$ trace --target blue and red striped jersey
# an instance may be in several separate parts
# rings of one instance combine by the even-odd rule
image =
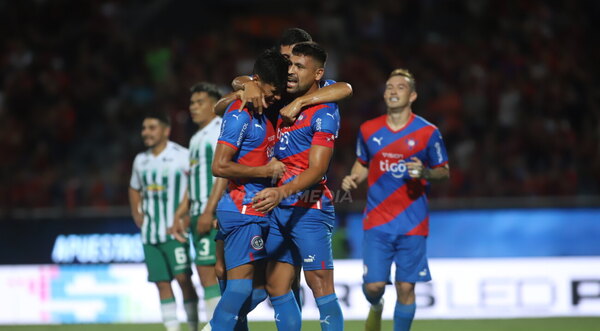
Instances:
[[[278,187],[291,181],[308,168],[309,164],[309,152],[312,145],[319,145],[333,148],[340,126],[340,118],[337,103],[327,103],[308,107],[302,111],[292,125],[283,125],[281,117],[278,119],[277,130],[277,142],[274,149],[275,157],[286,165],[286,174],[278,181]],[[296,206],[328,210],[333,210],[333,195],[326,185],[327,179],[325,175],[321,181],[306,190],[293,195],[283,200],[280,205],[289,206]]]
[[[405,126],[395,132],[386,124],[387,114],[365,122],[361,125],[357,141],[357,157],[359,162],[368,167],[368,184],[367,205],[364,213],[363,228],[367,230],[375,227],[387,233],[412,235],[428,235],[429,229],[429,221],[426,191],[427,181],[423,179],[410,179],[405,162],[411,161],[411,157],[416,157],[421,160],[425,167],[432,168],[443,166],[448,163],[447,151],[438,128],[416,114],[412,114]]]
[[[237,100],[229,105],[223,117],[218,143],[226,145],[236,150],[233,161],[243,165],[256,167],[266,165],[273,155],[273,146],[275,142],[275,132],[271,123],[266,119],[265,115],[259,115],[250,111],[246,108],[239,112],[241,101]],[[252,215],[265,216],[264,213],[256,211],[252,206],[252,199],[254,195],[266,187],[271,187],[271,178],[250,178],[246,179],[230,179],[226,193],[218,204],[217,211],[232,211]]]

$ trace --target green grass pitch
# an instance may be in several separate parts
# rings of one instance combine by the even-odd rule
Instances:
[[[516,319],[505,319],[499,320],[495,319],[477,320],[416,320],[413,324],[412,331],[531,331],[600,331],[600,318],[587,317],[583,318],[573,318]],[[75,325],[42,325],[0,326],[0,331],[109,331],[165,331],[164,327],[160,324],[79,324]],[[253,331],[276,331],[275,323],[269,322],[251,322],[249,328]],[[346,321],[345,331],[362,331],[364,327],[364,321]],[[319,331],[320,327],[318,321],[304,321],[302,331]],[[383,321],[382,331],[392,330],[392,321]],[[182,331],[187,331],[187,326],[182,325]]]

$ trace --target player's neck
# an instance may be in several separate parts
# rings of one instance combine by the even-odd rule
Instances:
[[[397,130],[405,126],[410,119],[412,112],[409,106],[400,110],[393,109],[388,109],[386,123],[387,121],[388,126],[394,130]]]
[[[205,127],[210,123],[212,122],[212,120],[217,116],[215,115],[205,121],[198,123],[197,122],[198,127],[198,131],[202,130]]]
[[[154,156],[158,156],[166,148],[168,141],[164,141],[159,143],[153,147],[152,147],[151,151]]]

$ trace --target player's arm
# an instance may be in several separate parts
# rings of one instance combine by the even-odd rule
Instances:
[[[143,215],[141,209],[141,200],[142,200],[140,191],[137,190],[129,186],[129,198],[131,213],[133,219],[136,225],[140,228],[143,224]]]
[[[236,91],[225,95],[215,104],[213,108],[213,112],[217,115],[222,117],[224,114],[227,108],[227,106],[236,100],[241,99],[242,91]]]
[[[440,181],[448,179],[450,175],[447,152],[440,132],[436,129],[429,139],[425,153],[425,157],[429,166],[425,167],[421,160],[416,157],[411,157],[409,162],[406,162],[408,173],[411,178],[421,179],[425,179],[429,181]]]
[[[174,215],[174,221],[172,226],[168,228],[167,232],[175,237],[175,239],[183,243],[187,241],[187,234],[189,227],[190,223],[189,214],[188,216],[189,208],[189,200],[188,191],[186,190],[182,199]]]
[[[197,233],[202,234],[209,232],[212,228],[216,227],[215,218],[216,208],[220,199],[223,195],[227,186],[228,180],[224,178],[217,178],[213,184],[209,197],[207,201],[206,206],[201,216],[199,217],[197,227],[196,229]]]
[[[321,181],[328,168],[330,160],[333,154],[333,148],[314,144],[310,147],[309,156],[309,167],[294,179],[286,184],[276,188],[267,188],[258,193],[253,199],[255,203],[253,206],[256,210],[264,212],[271,210],[281,202],[285,198],[291,195],[304,190]]]
[[[320,88],[313,92],[297,98],[279,111],[284,121],[294,121],[296,117],[304,107],[324,103],[337,102],[351,96],[353,92],[350,84],[342,82],[335,82],[337,83]]]
[[[285,166],[283,163],[273,159],[266,165],[259,167],[243,165],[233,161],[233,158],[237,151],[237,150],[229,144],[226,144],[219,142],[215,151],[215,154],[212,166],[213,175],[217,177],[222,177],[231,179],[242,178],[259,178],[280,177],[285,171]]]
[[[251,76],[239,76],[234,79],[232,85],[234,92],[227,94],[216,103],[213,109],[214,113],[220,116],[222,116],[226,110],[227,106],[232,102],[238,99],[242,101],[242,105],[239,109],[243,109],[246,103],[251,103],[259,110],[259,114],[262,114],[262,109],[267,108],[267,105],[262,91],[255,80],[253,80]]]
[[[431,182],[441,181],[449,179],[450,176],[449,165],[446,163],[438,167],[433,168],[429,168],[424,166],[421,160],[416,157],[411,157],[411,161],[406,163],[406,164],[410,178],[421,179],[425,179]]]
[[[353,166],[349,175],[345,176],[342,182],[342,186],[341,186],[343,190],[348,191],[352,189],[356,189],[368,176],[368,167],[364,165],[358,160],[356,160]]]

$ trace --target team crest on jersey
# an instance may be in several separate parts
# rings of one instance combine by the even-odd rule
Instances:
[[[251,240],[251,244],[252,248],[256,250],[260,250],[264,248],[264,241],[262,237],[258,235],[256,236],[254,236]]]
[[[408,139],[407,144],[409,147],[409,149],[413,149],[416,144],[416,141],[413,139]]]

